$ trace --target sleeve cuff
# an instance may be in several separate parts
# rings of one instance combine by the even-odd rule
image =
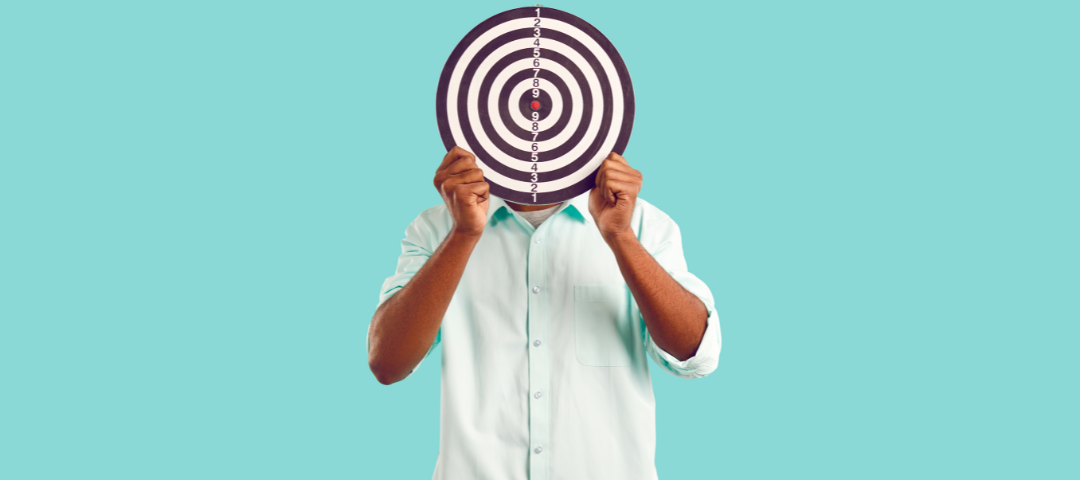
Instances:
[[[717,315],[714,307],[710,307],[706,302],[708,313],[705,332],[696,352],[693,356],[685,360],[681,361],[652,342],[651,336],[648,337],[648,351],[659,366],[676,377],[690,379],[703,377],[711,373],[717,368],[719,354],[721,347],[721,338]]]

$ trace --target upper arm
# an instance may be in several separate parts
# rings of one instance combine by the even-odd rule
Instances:
[[[384,280],[380,293],[378,306],[380,306],[395,293],[406,285],[432,255],[438,244],[433,244],[433,230],[422,213],[407,227],[404,238],[401,242],[401,253],[398,258],[395,273]]]

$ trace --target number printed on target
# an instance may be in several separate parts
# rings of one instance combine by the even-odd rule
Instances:
[[[634,115],[633,87],[625,64],[611,42],[592,25],[566,12],[544,7],[523,7],[494,15],[470,30],[452,51],[441,73],[437,91],[437,120],[445,148],[460,146],[474,154],[493,195],[521,204],[556,204],[589,191],[594,185],[596,171],[609,152],[623,153],[630,137]]]

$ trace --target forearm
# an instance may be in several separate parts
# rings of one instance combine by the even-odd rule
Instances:
[[[631,230],[624,234],[604,238],[614,253],[623,277],[639,307],[650,335],[656,345],[681,361],[693,357],[705,333],[708,312],[701,300],[681,286],[652,256],[639,242]]]
[[[368,342],[369,367],[381,383],[388,384],[402,380],[416,367],[426,354],[437,334],[443,317],[457,287],[472,251],[480,237],[451,233],[441,244],[407,284],[378,308],[372,320]]]

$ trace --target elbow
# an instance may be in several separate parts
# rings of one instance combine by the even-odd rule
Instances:
[[[700,347],[700,342],[696,345],[683,345],[680,349],[676,351],[672,351],[671,354],[674,358],[680,362],[686,362],[696,356],[698,351]]]
[[[378,382],[384,385],[390,385],[400,380],[398,380],[386,375],[381,375],[377,373],[375,375]]]
[[[717,370],[719,362],[719,355],[721,348],[721,341],[718,329],[714,335],[706,334],[695,349],[694,353],[687,357],[677,356],[669,352],[671,358],[678,361],[677,365],[668,363],[670,373],[680,378],[690,379],[703,378]]]
[[[386,349],[380,347],[379,337],[371,326],[378,322],[380,312],[382,311],[382,305],[377,310],[368,329],[367,343],[368,365],[370,370],[380,384],[386,385],[390,385],[403,379],[404,376],[396,375],[391,365],[387,365],[387,360],[386,355],[379,353]]]
[[[368,365],[370,370],[380,384],[386,385],[390,385],[403,379],[405,377],[399,374],[393,367],[392,364],[388,365],[388,360],[385,355],[380,355],[380,348],[373,348],[369,342],[368,355]]]
[[[369,359],[369,368],[379,383],[385,385],[390,385],[403,379],[401,376],[396,374],[389,369],[382,365],[375,359]]]

